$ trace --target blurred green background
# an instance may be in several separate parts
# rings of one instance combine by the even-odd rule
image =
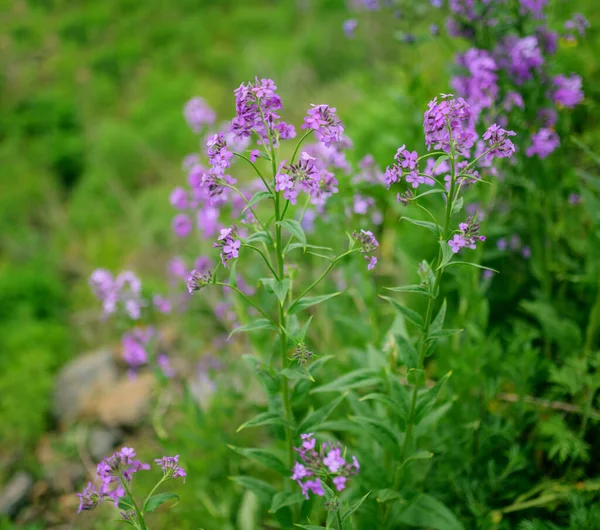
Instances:
[[[130,268],[139,272],[150,285],[163,286],[166,262],[182,248],[171,234],[170,223],[173,211],[167,200],[171,189],[185,178],[180,166],[184,155],[198,149],[197,138],[189,131],[182,117],[183,104],[193,96],[203,96],[224,120],[234,114],[233,88],[256,75],[275,79],[289,120],[298,125],[310,103],[326,102],[336,108],[355,144],[354,161],[371,152],[384,166],[401,143],[421,145],[420,127],[425,103],[440,92],[447,92],[454,53],[462,47],[459,41],[428,35],[429,24],[444,22],[420,5],[399,19],[383,14],[361,14],[356,39],[345,38],[341,23],[352,15],[343,0],[186,0],[160,1],[2,0],[0,26],[0,484],[9,477],[17,462],[38,477],[37,447],[45,432],[55,427],[51,414],[54,374],[75,355],[117,341],[119,336],[100,321],[98,307],[86,283],[92,269],[102,266],[114,271]],[[203,482],[187,489],[176,515],[165,515],[164,525],[176,522],[178,528],[226,528],[240,501],[225,478],[230,470],[206,463],[196,463],[196,474],[204,474]],[[590,145],[599,145],[599,33],[592,29],[587,39],[560,51],[557,60],[562,70],[583,75],[586,107],[574,115],[573,130]],[[235,415],[237,394],[216,398],[221,417],[206,416],[193,428],[182,420],[169,442],[176,453],[186,447],[202,447],[197,456],[228,462],[220,430],[235,430],[224,416]],[[551,16],[560,22],[575,10],[585,13],[594,28],[600,21],[596,0],[556,1]],[[397,237],[403,242],[402,259],[412,262],[422,255],[420,233],[408,230]],[[399,27],[419,35],[414,43],[403,42]],[[514,343],[514,357],[523,357],[530,342]],[[68,432],[61,450],[76,457]],[[490,352],[497,366],[511,352]],[[92,528],[91,518],[82,518],[75,528]],[[218,494],[210,497],[210,488],[216,485]],[[157,452],[149,441],[148,455]]]

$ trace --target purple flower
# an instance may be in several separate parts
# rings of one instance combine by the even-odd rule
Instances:
[[[400,164],[402,168],[406,168],[412,170],[417,167],[418,153],[415,151],[409,152],[411,151],[406,150],[404,145],[398,149],[394,159]]]
[[[478,234],[480,226],[476,221],[474,217],[469,217],[466,222],[459,224],[459,233],[454,235],[448,243],[453,253],[458,253],[463,248],[475,249],[477,241],[485,241],[486,237]]]
[[[542,127],[549,128],[554,127],[558,119],[558,116],[556,110],[549,108],[539,110],[537,116],[541,123]]]
[[[300,157],[300,162],[287,165],[281,164],[278,172],[275,177],[276,191],[282,191],[285,198],[295,205],[299,190],[309,193],[313,192],[318,186],[318,182],[319,172],[315,164],[315,158],[311,156],[306,152],[303,152]]]
[[[306,477],[311,476],[312,473],[303,465],[298,462],[295,462],[291,479],[297,481],[301,479]]]
[[[221,132],[210,137],[206,145],[208,149],[207,152],[211,166],[209,173],[216,178],[224,176],[224,172],[230,165],[231,158],[233,157],[233,153],[227,149],[227,144],[224,133]],[[203,178],[203,183],[205,182],[206,174]]]
[[[175,277],[181,278],[185,278],[188,269],[187,269],[184,259],[178,256],[176,256],[170,260],[167,267],[167,273]]]
[[[202,131],[203,126],[208,125],[212,125],[215,121],[216,115],[213,109],[200,97],[195,97],[186,103],[184,110],[184,116],[189,125],[194,132],[198,133]]]
[[[577,193],[572,193],[568,196],[568,200],[569,204],[574,205],[579,204],[581,201],[581,195],[580,195]]]
[[[314,130],[318,140],[326,146],[330,147],[332,143],[341,141],[344,130],[340,120],[336,117],[336,109],[324,104],[319,105],[312,105],[308,112],[301,129],[307,129]]]
[[[228,267],[227,262],[232,259],[238,258],[241,245],[241,241],[237,238],[236,229],[232,227],[219,230],[221,231],[217,241],[213,245],[213,247],[221,249],[220,257],[221,255],[222,264],[226,267]]]
[[[459,151],[469,149],[475,144],[476,136],[471,109],[467,102],[461,98],[454,99],[451,95],[442,95],[442,101],[438,102],[437,96],[428,105],[428,109],[424,115],[424,125],[425,138],[428,149],[432,147],[450,152],[450,140],[454,142]]]
[[[361,229],[360,232],[353,231],[352,237],[361,244],[361,251],[364,257],[368,262],[367,270],[373,270],[377,262],[377,258],[369,255],[375,251],[378,248],[379,244],[377,240],[371,231],[366,231]]]
[[[347,38],[353,39],[355,36],[355,31],[358,25],[358,23],[356,19],[349,19],[343,22],[343,30]]]
[[[204,237],[211,238],[216,235],[220,227],[219,218],[220,212],[218,208],[211,206],[205,206],[198,210],[196,214],[197,227],[202,233]]]
[[[172,206],[176,207],[175,208],[183,210],[188,208],[189,205],[188,200],[187,193],[184,189],[180,187],[176,187],[172,192],[169,200]]]
[[[166,354],[162,353],[157,356],[157,364],[161,371],[165,377],[170,378],[175,375],[175,369],[172,367],[170,359]]]
[[[331,473],[336,473],[340,468],[346,464],[345,460],[341,456],[341,450],[339,447],[331,450],[326,456],[323,460],[323,464],[328,468]]]
[[[506,95],[504,99],[503,106],[506,111],[509,112],[515,107],[522,109],[524,108],[524,102],[522,96],[517,92],[513,91],[509,91]]]
[[[407,174],[405,179],[407,183],[411,184],[413,188],[417,189],[420,184],[424,184],[426,180],[426,178],[418,173],[418,170],[412,170]]]
[[[334,478],[333,478],[332,482],[333,482],[337,490],[337,491],[341,491],[345,489],[348,478],[344,476],[338,476]]]
[[[529,157],[537,156],[542,159],[546,158],[550,154],[558,148],[560,144],[560,139],[558,135],[554,130],[546,128],[542,128],[538,132],[531,135],[532,144],[526,149],[526,155]]]
[[[309,480],[304,483],[300,483],[302,490],[302,492],[306,499],[310,498],[309,497],[309,491],[318,496],[324,496],[325,492],[319,479],[318,478],[314,480]]]
[[[544,62],[543,56],[539,47],[538,39],[534,36],[528,36],[520,39],[513,37],[507,38],[503,44],[508,56],[508,71],[519,85],[532,78],[533,71],[539,68]]]
[[[179,459],[179,455],[175,455],[174,457],[169,457],[165,456],[160,459],[155,459],[154,462],[160,466],[163,472],[164,479],[176,478],[181,477],[185,480],[182,481],[185,483],[186,473],[183,468],[178,465]]]
[[[91,287],[94,294],[102,303],[104,315],[107,316],[114,313],[120,306],[130,318],[136,320],[140,318],[142,305],[141,294],[141,282],[137,276],[131,271],[125,271],[121,273],[114,279],[111,273],[103,269],[97,269],[91,275],[89,281]]]
[[[197,291],[201,289],[210,283],[212,283],[212,273],[209,269],[203,272],[200,270],[193,269],[191,272],[186,282],[189,294],[193,294],[196,290]]]
[[[549,0],[520,0],[521,9],[521,13],[526,15],[529,14],[534,18],[541,19],[545,16],[543,12]]]
[[[256,149],[255,149],[251,151],[249,158],[251,162],[255,162],[261,155],[260,151]]]
[[[101,493],[96,486],[94,486],[90,481],[81,493],[76,494],[79,498],[79,507],[77,513],[81,513],[82,511],[91,510],[95,508],[102,501],[104,497]]]
[[[455,77],[452,81],[452,86],[460,96],[464,97],[469,103],[472,110],[475,114],[479,114],[483,109],[492,107],[496,102],[499,93],[497,70],[498,68],[495,61],[487,51],[475,48],[471,48],[466,53],[457,55],[457,64],[465,68],[469,71],[469,75]]]
[[[565,29],[570,30],[570,31],[574,30],[578,32],[581,37],[585,34],[586,29],[590,27],[590,24],[586,18],[580,13],[576,13],[570,20],[566,21],[564,25]]]
[[[161,295],[157,294],[153,298],[153,304],[157,311],[164,314],[169,314],[172,310],[172,306],[171,301],[167,298]]]
[[[487,155],[487,159],[490,160],[495,157],[500,158],[511,157],[515,152],[515,146],[509,138],[511,136],[516,136],[515,132],[506,130],[496,124],[492,124],[483,135],[483,140],[487,141],[488,145],[491,149]]]
[[[101,483],[100,490],[100,495],[110,497],[114,501],[116,506],[120,497],[125,496],[125,490],[121,484],[121,480],[129,482],[132,480],[134,474],[142,470],[149,470],[151,466],[142,463],[135,459],[136,454],[134,450],[130,448],[124,447],[121,451],[115,452],[112,456],[104,458],[97,466],[97,476]],[[110,488],[113,484],[113,489]]]
[[[148,363],[148,354],[146,349],[153,337],[154,333],[154,329],[150,327],[148,328],[135,328],[131,331],[124,334],[122,338],[122,357],[132,370],[136,370]]]
[[[582,89],[582,81],[580,76],[576,75],[572,75],[569,77],[562,75],[558,75],[553,78],[553,83],[556,88],[552,95],[553,102],[568,108],[572,108],[581,102],[584,96]]]
[[[456,15],[464,17],[470,20],[474,20],[476,16],[474,5],[476,0],[449,0],[449,7],[452,13]]]
[[[191,233],[192,229],[192,221],[190,217],[186,214],[181,213],[175,216],[172,221],[172,227],[173,231],[177,237],[182,238],[187,236]]]

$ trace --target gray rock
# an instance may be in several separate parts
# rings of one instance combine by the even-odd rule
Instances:
[[[7,515],[11,517],[15,516],[19,509],[25,503],[34,483],[33,478],[27,472],[17,472],[0,492],[0,515]]]
[[[123,432],[119,429],[109,429],[102,427],[95,427],[90,430],[89,437],[89,450],[94,462],[99,462],[106,456],[112,454],[115,447],[123,438]]]
[[[118,369],[111,350],[100,350],[95,352],[78,357],[66,365],[57,376],[54,398],[54,413],[58,420],[64,423],[70,423],[79,417],[88,409],[90,401],[96,396],[103,393],[114,384],[118,377]]]

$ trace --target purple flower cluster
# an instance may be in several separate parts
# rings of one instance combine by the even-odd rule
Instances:
[[[301,436],[302,442],[301,447],[295,449],[298,453],[303,463],[295,462],[291,479],[297,481],[302,490],[303,495],[308,499],[310,492],[318,496],[325,496],[322,480],[330,479],[337,491],[342,491],[346,487],[349,477],[359,474],[360,466],[355,456],[352,457],[352,462],[348,462],[344,459],[341,446],[338,444],[334,446],[330,443],[322,443],[317,453],[316,448],[317,444],[312,432]]]
[[[544,18],[544,10],[549,0],[520,0],[521,9],[521,13],[525,15],[530,14],[536,19],[540,19]]]
[[[315,164],[315,158],[311,156],[306,152],[303,152],[300,157],[300,161],[287,165],[281,164],[275,179],[276,186],[275,187],[276,191],[283,191],[284,198],[288,199],[292,204],[296,204],[298,190],[303,191],[312,195],[318,187],[319,172]]]
[[[453,253],[458,253],[461,248],[475,249],[477,241],[485,241],[486,237],[478,234],[480,226],[476,221],[474,217],[469,217],[467,221],[459,224],[459,233],[454,235],[452,239],[448,243],[450,246]]]
[[[472,110],[475,114],[479,114],[483,109],[490,108],[494,105],[498,97],[499,91],[497,70],[498,70],[496,63],[488,51],[472,48],[463,54],[459,54],[456,61],[458,65],[463,67],[468,70],[469,75],[454,77],[452,81],[452,87],[469,102]]]
[[[583,100],[584,95],[582,89],[582,81],[580,76],[576,75],[572,75],[568,77],[564,75],[558,75],[552,79],[555,89],[552,94],[552,99],[557,105],[561,105],[568,108],[573,108]]]
[[[164,479],[176,478],[181,477],[185,480],[182,481],[185,483],[186,473],[183,468],[180,467],[178,463],[179,461],[179,455],[175,455],[174,457],[169,457],[165,456],[160,459],[155,459],[154,462],[160,466],[163,472]]]
[[[233,259],[238,258],[239,254],[239,250],[241,246],[241,242],[237,235],[236,231],[234,227],[221,229],[218,239],[212,246],[221,250],[220,256],[222,263],[225,267],[228,267],[227,262]]]
[[[141,310],[143,303],[141,296],[141,282],[137,276],[131,271],[126,271],[119,274],[116,278],[108,271],[104,269],[97,269],[90,274],[89,283],[94,294],[102,303],[104,315],[107,316],[113,314],[121,307],[129,317],[135,320],[139,319],[141,315]]]
[[[361,251],[368,263],[367,270],[373,270],[378,261],[377,257],[368,255],[378,250],[379,243],[372,232],[361,229],[360,232],[354,231],[352,237],[361,244]]]
[[[214,111],[206,102],[203,98],[195,97],[186,103],[184,110],[184,116],[191,129],[196,133],[200,133],[205,125],[211,125],[215,122],[216,116]]]
[[[529,157],[537,156],[541,159],[544,159],[557,149],[560,144],[560,139],[557,133],[553,129],[547,128],[541,128],[535,133],[531,135],[532,144],[526,149],[526,155]]]
[[[424,116],[424,123],[425,139],[428,149],[435,148],[450,153],[452,141],[460,153],[474,145],[477,136],[474,129],[473,114],[470,107],[463,98],[455,98],[451,95],[442,95],[442,99],[439,103],[437,97],[430,102]]]
[[[270,139],[275,145],[279,139],[290,139],[296,137],[296,132],[293,126],[281,121],[277,112],[283,108],[281,98],[276,94],[277,87],[272,79],[260,79],[256,77],[254,81],[247,84],[242,83],[239,88],[234,91],[236,98],[236,115],[231,124],[231,130],[236,136],[241,138],[250,137],[253,131],[257,133],[262,143],[268,144]]]
[[[193,269],[187,279],[186,284],[188,291],[191,294],[201,289],[207,285],[212,282],[212,271],[209,269],[201,270]]]
[[[224,177],[226,171],[230,166],[233,153],[227,149],[227,144],[224,133],[220,132],[211,136],[207,142],[207,153],[209,158],[209,162],[211,166],[209,172],[203,175],[203,181],[209,188],[209,195],[212,196],[221,193],[222,189],[219,192],[219,180]],[[211,189],[212,185],[217,189]]]
[[[508,131],[496,124],[492,124],[483,135],[483,140],[488,142],[490,150],[487,155],[488,160],[492,160],[494,157],[501,158],[511,157],[515,152],[515,147],[509,137],[517,135],[514,131]]]
[[[155,329],[151,327],[144,328],[138,327],[124,334],[122,338],[122,355],[123,359],[128,365],[130,369],[129,375],[133,378],[139,368],[148,363],[149,357],[147,348],[155,336]]]
[[[317,139],[327,147],[329,147],[334,143],[342,141],[344,129],[342,124],[336,115],[336,109],[324,104],[319,105],[313,105],[307,112],[302,129],[314,130],[316,135]]]

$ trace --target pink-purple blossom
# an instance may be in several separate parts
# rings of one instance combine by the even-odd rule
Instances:
[[[560,75],[554,77],[552,81],[555,88],[552,94],[553,101],[559,105],[569,108],[573,108],[583,100],[584,94],[582,90],[582,80],[580,76],[574,74],[570,76]]]
[[[212,125],[215,121],[216,115],[213,109],[207,104],[205,100],[199,97],[195,97],[187,102],[184,108],[184,116],[191,129],[196,133],[200,133],[205,125]]]
[[[343,126],[336,114],[336,109],[324,104],[319,105],[312,105],[307,112],[302,129],[314,130],[318,140],[328,147],[333,143],[341,141],[344,130]]]

